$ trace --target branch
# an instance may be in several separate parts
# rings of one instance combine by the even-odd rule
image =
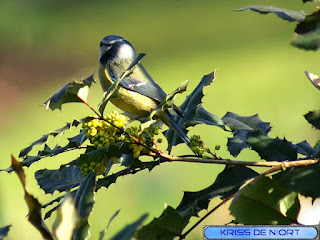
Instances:
[[[283,169],[300,166],[305,166],[317,163],[320,160],[314,159],[296,160],[284,161],[280,162],[276,161],[264,161],[266,162],[256,161],[257,162],[249,161],[236,160],[226,159],[211,159],[213,158],[207,159],[197,158],[196,156],[192,157],[184,157],[174,156],[167,154],[163,153],[159,153],[160,156],[169,160],[173,162],[182,162],[203,163],[215,164],[232,165],[250,166],[263,167],[268,167],[277,168],[277,170]],[[154,155],[152,154],[150,153],[150,155]]]

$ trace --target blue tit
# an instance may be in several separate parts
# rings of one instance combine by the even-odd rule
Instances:
[[[120,88],[116,95],[109,100],[116,106],[125,112],[140,117],[148,117],[152,111],[156,109],[158,105],[166,99],[167,95],[159,85],[155,82],[142,65],[138,63],[131,74],[123,79],[119,84]],[[103,90],[107,91],[109,87],[113,84],[113,80],[119,78],[137,56],[133,46],[126,40],[122,37],[114,35],[110,35],[103,38],[100,43],[100,54],[98,70],[98,76]],[[158,111],[154,117],[163,121],[168,127],[173,129],[190,148],[190,140],[185,133],[174,120],[171,113],[167,110],[163,111]],[[178,115],[182,116],[183,112],[180,108],[174,105],[173,109]]]

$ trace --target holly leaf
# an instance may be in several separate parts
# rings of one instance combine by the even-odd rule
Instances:
[[[261,121],[260,117],[256,114],[251,116],[241,116],[235,113],[227,112],[222,119],[225,124],[230,128],[233,133],[233,137],[228,139],[227,147],[228,145],[228,151],[235,157],[244,149],[251,146],[247,141],[248,137],[247,133],[255,131],[259,131],[264,134],[267,134],[271,130],[270,123]]]
[[[233,200],[230,206],[230,212],[235,218],[235,222],[247,225],[253,224],[270,225],[280,225],[297,224],[297,216],[300,209],[299,201],[296,193],[280,186],[276,181],[266,177],[261,176],[259,179],[254,181],[240,191]]]
[[[308,197],[312,197],[314,199],[319,198],[320,196],[319,181],[320,183],[320,163],[310,165],[306,166],[296,167],[292,170],[288,169],[273,176],[274,179],[278,181],[279,185],[284,188],[289,189],[293,191],[301,194]]]
[[[298,147],[285,139],[281,139],[277,138],[273,139],[264,134],[259,131],[255,131],[247,133],[247,139],[246,141],[251,148],[258,153],[261,158],[270,161],[275,161],[296,160],[297,158],[297,149]]]
[[[61,170],[60,169],[54,170],[42,169],[44,170],[39,170],[35,173],[35,177],[41,189],[42,189],[46,192],[44,193],[49,193],[53,194],[55,190],[56,191],[62,192],[64,191],[68,191],[75,187],[79,186],[80,183],[82,179],[82,175],[78,166],[68,166],[70,167],[66,167]]]
[[[132,223],[126,226],[111,238],[110,240],[119,240],[117,239],[126,240],[131,240],[134,236],[137,230],[142,224],[146,219],[148,216],[148,214],[142,215],[139,219]]]
[[[75,119],[70,123],[68,123],[63,127],[59,129],[52,131],[49,133],[45,135],[44,135],[39,139],[33,142],[32,144],[25,148],[20,151],[19,158],[22,157],[26,156],[32,149],[34,146],[48,142],[47,141],[49,136],[51,135],[55,137],[56,136],[59,134],[61,134],[65,131],[70,129],[74,126],[77,127],[83,120],[84,119],[80,120]]]
[[[307,121],[311,124],[312,124],[313,127],[320,130],[320,110],[316,110],[314,111],[310,111],[306,114],[304,116]]]
[[[270,123],[261,121],[261,120],[258,114],[257,114],[250,116],[241,116],[237,114],[231,112],[227,112],[222,118],[223,122],[233,131],[231,132],[235,132],[239,130],[252,131],[259,130],[264,133],[268,133],[271,130]]]
[[[316,149],[312,148],[308,142],[307,141],[303,141],[301,142],[297,144],[296,144],[298,148],[298,153],[299,153],[306,156],[307,157],[312,158],[316,151]]]
[[[299,23],[294,31],[298,34],[296,38],[292,41],[292,45],[306,50],[315,50],[319,49],[320,43],[320,28],[319,24],[320,20],[320,10],[319,9],[318,11],[306,16],[304,20]]]
[[[96,176],[95,172],[93,172],[88,175],[81,181],[80,186],[76,193],[74,198],[74,202],[79,218],[79,222],[76,227],[73,233],[73,239],[86,239],[89,235],[89,228],[90,226],[88,222],[88,219],[93,207],[94,203],[94,192],[96,184]]]
[[[206,124],[218,126],[224,128],[223,123],[220,118],[208,112],[201,106],[202,100],[204,96],[203,92],[203,88],[212,84],[215,77],[215,71],[204,76],[199,83],[195,88],[190,95],[188,95],[183,103],[180,107],[184,114],[184,118],[177,115],[174,118],[177,123],[183,131],[187,134],[188,130],[185,128],[189,126],[194,126],[198,124]],[[168,143],[168,151],[171,151],[172,147],[183,142],[173,129],[168,129],[165,133]]]
[[[297,11],[280,8],[272,6],[256,5],[250,5],[252,6],[247,6],[236,10],[236,11],[240,11],[249,10],[260,13],[261,14],[266,14],[273,13],[282,19],[291,22],[301,22],[305,19],[306,15],[303,11]]]
[[[48,109],[50,108],[52,110],[58,109],[61,110],[62,105],[66,103],[75,102],[81,102],[86,101],[89,91],[91,84],[95,81],[93,75],[90,76],[90,77],[76,81],[73,81],[69,83],[64,86],[57,92],[48,99],[44,104],[47,110]]]

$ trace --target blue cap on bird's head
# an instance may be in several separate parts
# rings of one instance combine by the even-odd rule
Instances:
[[[114,35],[108,35],[101,40],[100,45],[100,57],[99,59],[101,64],[104,64],[110,61],[115,61],[117,62],[125,60],[133,60],[136,56],[135,50],[134,49],[130,42],[127,41],[127,40],[120,36]]]

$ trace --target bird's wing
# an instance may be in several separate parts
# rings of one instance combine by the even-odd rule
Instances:
[[[120,81],[120,86],[128,90],[134,91],[150,98],[156,101],[161,102],[165,99],[167,95],[163,90],[152,78],[143,67],[141,64],[138,64],[132,73],[127,77],[126,77]],[[122,72],[121,73],[120,69],[113,68],[112,71],[109,72],[110,76],[120,76]],[[106,70],[108,71],[107,67]]]

